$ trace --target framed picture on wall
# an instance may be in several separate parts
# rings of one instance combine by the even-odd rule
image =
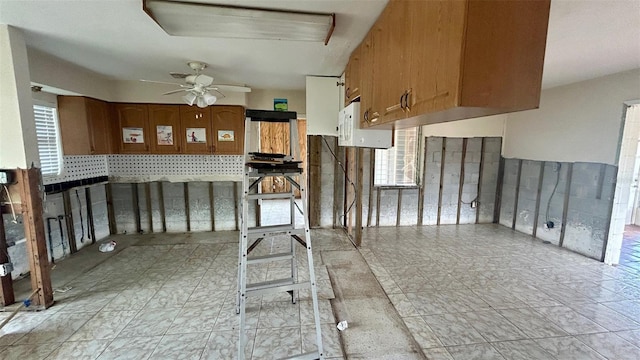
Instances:
[[[234,131],[232,130],[219,130],[218,133],[218,141],[235,141]]]
[[[172,145],[174,144],[172,126],[168,125],[159,125],[156,127],[157,139],[157,144],[160,145]]]
[[[144,142],[144,133],[143,128],[135,127],[124,127],[123,129],[122,127],[123,137],[123,142],[127,144],[145,143]]]
[[[188,128],[187,127],[186,132],[187,143],[206,143],[206,128]]]

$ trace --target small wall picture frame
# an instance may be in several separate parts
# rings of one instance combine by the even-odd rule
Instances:
[[[186,131],[186,135],[187,143],[205,143],[207,142],[206,135],[206,128],[187,128]]]
[[[225,141],[230,142],[235,141],[235,137],[234,132],[233,130],[218,130],[218,141],[220,142]]]
[[[288,100],[284,98],[274,98],[274,111],[288,111]]]
[[[144,132],[143,128],[135,127],[122,127],[123,139],[124,144],[144,144]]]
[[[156,128],[157,141],[157,145],[161,146],[168,145],[173,145],[174,143],[172,126],[168,125],[157,125]]]

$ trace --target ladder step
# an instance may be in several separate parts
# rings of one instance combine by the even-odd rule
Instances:
[[[246,296],[257,296],[276,293],[310,288],[311,284],[309,281],[302,282],[296,283],[293,278],[284,278],[286,279],[281,279],[252,284],[248,284],[246,288]]]
[[[320,355],[317,351],[315,352],[311,352],[297,355],[289,356],[291,357],[282,358],[282,360],[313,360],[320,359]]]
[[[282,225],[265,226],[257,227],[251,227],[246,230],[249,235],[257,235],[261,237],[265,237],[279,234],[298,235],[302,235],[306,232],[304,228],[300,228],[298,229],[294,228],[292,224],[286,224]]]
[[[289,260],[293,259],[293,254],[291,253],[280,253],[278,254],[272,254],[263,256],[259,256],[250,258],[247,259],[247,264],[253,264],[269,262],[277,261],[282,260]]]
[[[263,199],[289,199],[291,198],[295,195],[289,192],[285,192],[287,193],[264,193],[248,194],[247,197],[248,200]]]

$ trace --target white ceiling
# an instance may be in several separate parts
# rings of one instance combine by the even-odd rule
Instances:
[[[173,81],[168,72],[188,72],[186,60],[200,60],[210,63],[207,73],[216,77],[216,82],[247,85],[255,88],[286,89],[304,89],[305,75],[339,75],[343,70],[349,55],[365,35],[388,0],[277,0],[217,0],[210,2],[268,8],[336,13],[336,28],[328,46],[317,43],[257,40],[170,37],[142,11],[142,0],[41,0],[37,1],[15,0],[0,0],[0,23],[12,25],[24,31],[27,45],[111,78],[121,80],[145,79],[163,81]],[[544,87],[556,86],[640,67],[640,0],[552,0],[552,4],[543,81]]]

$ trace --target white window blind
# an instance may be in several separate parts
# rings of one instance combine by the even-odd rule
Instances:
[[[418,148],[418,128],[395,130],[394,141],[394,146],[389,149],[376,149],[375,154],[374,185],[387,186],[403,186],[416,185],[417,174]]]
[[[52,107],[38,105],[34,105],[34,113],[36,128],[38,148],[41,166],[41,171],[43,176],[56,176],[60,174],[61,170],[61,157],[59,137],[59,132],[56,109]]]

